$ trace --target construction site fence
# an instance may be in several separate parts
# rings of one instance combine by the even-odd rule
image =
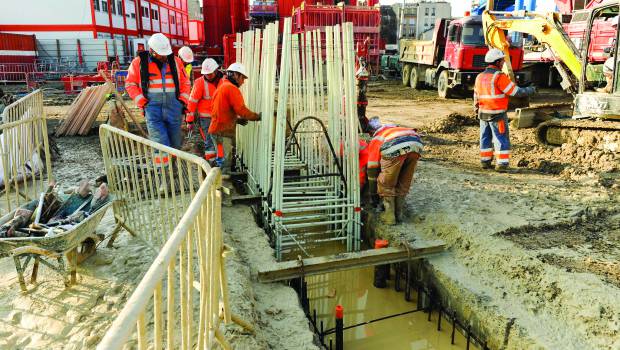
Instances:
[[[20,205],[37,198],[51,179],[51,163],[47,131],[46,119],[43,109],[43,98],[41,90],[36,90],[6,107],[2,113],[0,123],[0,217],[7,215]]]
[[[205,160],[185,152],[173,149],[107,125],[101,125],[100,136],[105,166],[110,189],[118,198],[113,207],[116,220],[130,233],[142,239],[158,253],[148,270],[97,348],[108,350],[137,345],[138,349],[195,349],[210,349],[215,340],[226,346],[226,342],[219,328],[221,321],[228,322],[232,317],[228,304],[226,277],[224,269],[224,247],[221,228],[221,174],[218,168],[211,169]]]

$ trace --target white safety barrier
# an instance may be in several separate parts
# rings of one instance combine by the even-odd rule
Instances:
[[[231,348],[220,329],[220,323],[233,321],[250,330],[250,326],[232,314],[229,307],[224,255],[226,251],[223,241],[221,227],[221,174],[218,168],[211,169],[204,159],[151,141],[107,125],[101,125],[100,135],[108,182],[112,192],[118,194],[114,206],[116,220],[131,233],[143,239],[160,252],[97,348],[103,350],[122,349],[126,343],[137,342],[138,349],[211,349],[216,339],[223,348]]]
[[[39,194],[45,191],[45,187],[51,179],[51,163],[48,140],[46,119],[43,109],[43,99],[41,90],[36,90],[5,108],[1,116],[0,131],[0,217],[9,213],[20,205],[38,198]]]
[[[281,45],[279,76],[276,86],[278,48],[278,23],[268,25],[264,31],[256,30],[237,35],[237,57],[249,70],[250,77],[242,90],[250,108],[263,114],[262,121],[237,128],[237,153],[242,169],[248,173],[248,185],[251,192],[261,195],[263,204],[261,209],[265,227],[270,234],[279,260],[286,253],[308,252],[312,248],[335,242],[343,243],[348,251],[360,250],[359,148],[354,69],[353,29],[351,22],[336,26],[299,34],[291,34],[290,18],[285,18]]]

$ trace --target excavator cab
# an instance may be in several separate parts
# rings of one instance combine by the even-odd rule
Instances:
[[[582,63],[581,82],[578,93],[575,97],[575,106],[573,115],[577,118],[620,119],[620,69],[618,69],[618,38],[617,21],[620,10],[618,4],[611,4],[593,9],[589,17],[585,33],[585,41],[581,48],[581,57]],[[615,34],[609,36],[607,46],[603,47],[604,43],[597,45],[596,41],[602,25],[609,27],[612,21],[614,21]],[[606,80],[605,76],[604,62],[612,56],[613,70]]]

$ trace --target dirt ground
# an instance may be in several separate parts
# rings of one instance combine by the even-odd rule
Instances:
[[[491,349],[620,349],[620,208],[620,162],[617,154],[599,153],[577,147],[546,148],[536,144],[532,129],[511,130],[513,145],[512,171],[507,174],[479,170],[477,120],[472,116],[472,99],[439,100],[433,90],[417,91],[402,87],[399,82],[378,81],[370,83],[368,116],[379,115],[383,120],[417,128],[422,133],[426,148],[408,199],[409,215],[402,225],[388,228],[378,227],[378,235],[395,242],[417,236],[443,239],[448,243],[449,251],[427,261],[437,281],[453,294],[454,309],[462,309],[465,318],[477,323]],[[31,349],[93,349],[146,270],[153,256],[141,241],[124,234],[111,249],[100,246],[97,254],[78,268],[80,285],[67,289],[47,268],[40,271],[39,284],[30,294],[20,295],[12,261],[3,258],[0,262],[0,348]],[[237,349],[314,349],[313,337],[292,289],[279,284],[259,284],[254,277],[257,268],[274,262],[265,235],[254,225],[248,207],[239,206],[222,209],[226,243],[234,247],[234,254],[226,260],[233,311],[260,328],[255,336],[244,333],[234,325],[227,329],[227,336]],[[55,177],[71,187],[75,177],[93,178],[101,174],[102,167],[97,138],[91,137],[58,139],[62,156],[54,165]],[[565,98],[561,92],[544,90],[532,103],[560,102]],[[61,117],[66,106],[47,106],[46,110],[52,118]],[[109,212],[99,230],[108,233],[113,219]]]
[[[491,348],[504,349],[542,348],[555,349],[620,349],[620,264],[620,208],[619,155],[610,153],[593,155],[591,150],[570,146],[548,148],[536,145],[532,129],[510,130],[513,147],[512,172],[504,174],[479,169],[477,121],[472,118],[472,99],[439,101],[433,91],[417,92],[394,83],[388,87],[382,83],[370,87],[369,115],[379,115],[388,121],[417,128],[425,134],[426,150],[417,172],[415,182],[407,199],[410,214],[405,222],[395,228],[378,227],[378,235],[396,241],[418,236],[444,239],[450,247],[449,252],[427,261],[439,284],[454,296],[455,309],[461,309],[464,316],[477,324]],[[558,102],[563,98],[561,92],[544,90],[532,103]]]

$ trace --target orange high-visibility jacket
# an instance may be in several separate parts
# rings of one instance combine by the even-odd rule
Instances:
[[[125,83],[125,88],[129,95],[134,101],[139,108],[143,108],[148,101],[142,89],[141,70],[141,56],[134,58],[128,70],[128,74]],[[155,62],[149,61],[148,67],[149,77],[147,96],[164,92],[164,86],[167,93],[176,93],[176,89],[170,68],[166,70],[166,76],[162,78],[162,73]],[[177,57],[175,57],[179,86],[179,100],[186,104],[188,103],[191,86],[187,76],[184,71],[184,66],[181,60]]]
[[[222,80],[214,95],[212,120],[209,129],[208,133],[229,136],[234,136],[235,132],[237,116],[249,120],[258,120],[258,114],[253,112],[246,107],[243,96],[238,87],[233,84],[226,78],[222,78]]]
[[[220,79],[217,85],[207,81],[204,76],[202,76],[196,80],[191,92],[189,101],[187,108],[190,114],[187,119],[188,122],[192,122],[194,118],[194,112],[196,112],[200,118],[211,118],[213,113],[213,97],[217,89],[222,83],[222,79]]]
[[[506,112],[508,108],[509,96],[515,96],[519,88],[512,82],[508,76],[493,66],[489,66],[482,72],[476,78],[474,89],[474,103],[478,105],[479,112],[489,114],[497,114]]]
[[[387,142],[393,141],[397,138],[409,136],[417,138],[419,137],[416,131],[410,128],[400,127],[393,125],[384,125],[374,133],[373,138],[368,146],[368,168],[371,169],[380,167],[380,162],[382,154],[381,147]]]

